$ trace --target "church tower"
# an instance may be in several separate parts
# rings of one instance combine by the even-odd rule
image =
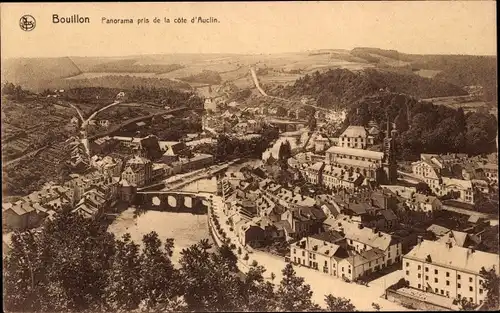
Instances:
[[[387,127],[385,137],[383,142],[384,150],[384,158],[383,167],[385,174],[386,183],[391,184],[395,183],[397,180],[397,164],[396,157],[395,140],[397,135],[397,131],[394,124],[391,131],[389,119],[387,117]]]

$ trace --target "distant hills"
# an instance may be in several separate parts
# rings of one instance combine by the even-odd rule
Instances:
[[[405,74],[377,69],[367,69],[361,72],[356,73],[345,69],[335,69],[320,73],[316,73],[312,75],[307,75],[299,79],[292,85],[284,86],[280,86],[273,90],[271,94],[284,98],[299,98],[305,94],[316,99],[317,105],[322,107],[339,109],[348,107],[354,102],[365,96],[374,94],[380,91],[381,89],[397,93],[401,93],[420,98],[441,97],[455,95],[466,95],[467,93],[462,88],[447,82],[433,79],[425,78],[412,74]]]
[[[345,71],[339,74],[342,78],[334,78],[335,74],[329,73],[333,82],[318,81],[321,85],[308,87],[296,85],[296,92],[288,91],[294,95],[304,91],[317,96],[338,93],[346,94],[346,101],[356,96],[354,90],[334,91],[338,89],[348,89],[361,86],[360,93],[367,89],[385,88],[419,97],[434,97],[446,95],[460,95],[464,93],[463,87],[473,85],[483,85],[485,101],[492,101],[496,100],[496,56],[438,55],[420,55],[403,53],[393,50],[361,47],[350,50],[330,49],[293,53],[249,55],[227,54],[157,54],[119,57],[76,57],[8,59],[2,61],[2,82],[8,81],[39,92],[46,88],[83,87],[108,85],[114,88],[138,84],[148,87],[196,88],[203,84],[214,85],[227,82],[234,83],[240,90],[253,89],[248,69],[251,65],[257,68],[261,82],[272,89],[285,89],[296,84],[301,84],[298,80],[317,71],[321,74],[338,69],[350,70],[351,74]],[[120,83],[113,83],[115,79]]]
[[[2,82],[6,81],[21,85],[30,89],[42,89],[51,81],[58,79],[75,76],[81,74],[82,72],[74,62],[68,57],[63,57],[59,58],[32,58],[10,59],[2,60]]]

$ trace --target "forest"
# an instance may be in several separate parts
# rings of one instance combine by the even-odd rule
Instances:
[[[239,271],[234,246],[227,243],[214,251],[206,239],[181,251],[180,266],[174,266],[171,259],[174,246],[173,239],[160,240],[155,232],[144,235],[141,245],[132,241],[129,233],[118,239],[106,230],[106,225],[101,220],[85,219],[76,214],[63,211],[37,231],[13,234],[11,250],[4,260],[4,308],[11,312],[204,312],[281,312],[320,311],[324,312],[355,311],[354,305],[347,299],[336,297],[330,294],[325,296],[326,309],[311,301],[312,293],[310,286],[304,283],[304,278],[298,277],[290,263],[282,270],[283,278],[280,282],[264,281],[265,268],[253,261],[246,276]]]
[[[191,88],[189,84],[184,82],[169,80],[171,79],[163,78],[141,77],[130,75],[114,75],[110,74],[110,75],[77,79],[57,79],[46,83],[44,88],[55,89],[68,89],[73,88],[96,87],[120,89],[131,89],[135,86],[139,86],[151,88],[158,88],[181,89],[190,90]]]
[[[372,63],[378,63],[382,62],[380,56],[394,60],[408,62],[411,70],[416,71],[423,69],[440,71],[433,79],[446,82],[462,87],[473,85],[481,85],[484,89],[484,93],[483,100],[487,102],[496,100],[497,94],[497,58],[493,56],[452,55],[427,55],[407,54],[392,50],[387,50],[375,48],[355,48],[351,51],[351,55],[358,57]]]
[[[127,59],[125,60],[119,60],[95,65],[94,67],[89,70],[89,72],[94,72],[101,73],[105,72],[120,73],[153,73],[158,74],[171,72],[180,69],[184,67],[179,64],[142,64],[138,63],[136,59]]]
[[[317,101],[317,105],[326,108],[339,109],[348,108],[351,103],[360,99],[364,96],[376,94],[381,89],[396,93],[402,93],[419,98],[425,98],[460,95],[468,94],[458,86],[445,82],[437,80],[425,78],[412,74],[405,74],[371,69],[367,69],[362,72],[355,73],[346,69],[333,69],[322,73],[316,72],[298,79],[293,85],[287,86],[278,86],[271,94],[285,98],[296,98],[305,95],[311,96]]]
[[[492,114],[480,112],[472,112],[464,113],[463,109],[458,110],[421,101],[409,96],[396,94],[387,94],[376,97],[366,97],[356,103],[348,112],[344,127],[351,125],[358,125],[367,126],[370,120],[374,120],[382,130],[386,130],[387,116],[391,123],[395,123],[399,134],[397,141],[400,148],[400,157],[406,160],[418,159],[420,153],[466,153],[470,155],[476,155],[496,152],[497,120]]]

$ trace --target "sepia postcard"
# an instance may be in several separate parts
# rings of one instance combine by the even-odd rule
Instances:
[[[500,294],[496,3],[492,1],[243,1],[233,2],[1,3],[1,109],[3,312],[82,312],[86,313],[151,312],[307,312],[500,310]]]

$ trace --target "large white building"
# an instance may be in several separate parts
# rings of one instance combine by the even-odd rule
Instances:
[[[465,298],[469,301],[476,304],[482,304],[486,296],[486,292],[483,286],[484,279],[480,274],[483,267],[487,270],[494,268],[497,274],[499,273],[499,255],[475,250],[471,248],[465,248],[448,243],[431,241],[424,240],[419,242],[409,253],[403,256],[403,265],[404,277],[409,283],[409,287],[455,299]]]
[[[331,146],[326,152],[326,163],[342,168],[346,170],[351,170],[364,176],[364,177],[376,179],[377,170],[381,169],[383,165],[384,152],[371,151],[360,149],[337,146]]]
[[[369,135],[366,129],[362,126],[348,126],[346,130],[340,135],[339,140],[339,146],[342,147],[361,149],[366,149],[368,145],[373,145],[374,140],[373,136]]]

